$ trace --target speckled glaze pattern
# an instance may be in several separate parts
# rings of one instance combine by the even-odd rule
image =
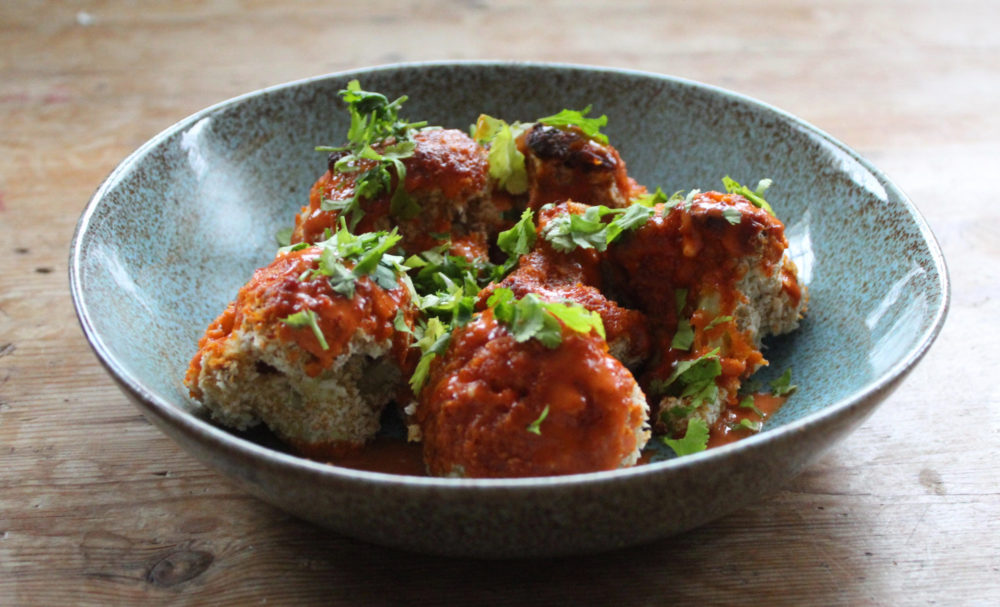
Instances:
[[[186,449],[257,496],[303,518],[357,538],[421,552],[484,557],[552,556],[607,550],[660,538],[705,523],[776,489],[868,416],[922,356],[940,330],[947,310],[948,284],[944,259],[928,227],[904,194],[866,160],[817,129],[768,105],[719,89],[655,74],[577,66],[472,62],[397,65],[331,75],[267,89],[224,102],[178,122],[129,156],[99,188],[79,221],[70,256],[71,291],[83,329],[102,363],[144,414]],[[254,271],[274,257],[274,232],[290,224],[326,160],[313,146],[339,143],[347,132],[347,115],[336,94],[352,77],[389,96],[410,95],[403,115],[464,130],[482,113],[522,121],[589,104],[610,117],[606,131],[640,183],[665,189],[720,189],[723,174],[751,184],[766,176],[775,181],[767,197],[787,226],[791,247],[812,295],[808,315],[799,331],[768,343],[772,374],[791,366],[800,389],[759,435],[701,454],[621,471],[552,478],[509,480],[431,479],[354,471],[297,458],[246,440],[208,422],[187,395],[181,380],[199,335]]]

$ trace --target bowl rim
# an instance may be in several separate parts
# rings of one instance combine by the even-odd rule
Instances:
[[[713,85],[651,71],[557,62],[474,60],[401,62],[351,69],[314,76],[265,87],[221,101],[193,113],[162,130],[125,157],[98,186],[80,216],[71,241],[68,268],[70,292],[75,311],[84,334],[100,363],[145,413],[181,432],[197,436],[200,442],[206,442],[251,459],[266,461],[275,466],[331,477],[348,482],[360,482],[386,486],[404,484],[409,486],[448,490],[463,488],[499,490],[553,488],[609,481],[623,481],[696,465],[709,465],[734,453],[756,448],[781,437],[805,432],[864,405],[868,398],[891,386],[916,365],[939,335],[951,303],[950,278],[941,248],[923,216],[905,193],[880,170],[841,141],[800,118],[760,100]],[[729,444],[682,457],[616,470],[545,477],[472,479],[412,476],[352,469],[284,453],[250,441],[174,405],[121,366],[95,328],[85,292],[83,270],[84,240],[96,211],[107,194],[151,150],[202,119],[251,99],[327,81],[393,71],[439,69],[444,68],[497,68],[536,71],[557,70],[658,80],[701,91],[771,115],[825,141],[869,171],[890,198],[907,209],[928,249],[937,274],[941,302],[924,334],[896,363],[856,391],[798,419]]]

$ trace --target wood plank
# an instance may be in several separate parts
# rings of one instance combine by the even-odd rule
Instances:
[[[1000,4],[989,0],[764,1],[754,2],[446,1],[342,3],[259,0],[135,4],[97,0],[77,3],[8,2],[0,8],[0,283],[0,604],[353,604],[658,604],[998,604],[1000,596],[1000,407],[990,362],[1000,358],[996,320],[1000,315],[1000,211],[990,190],[1000,151]],[[700,529],[636,549],[589,557],[489,563],[427,557],[372,546],[317,529],[246,495],[187,455],[140,416],[101,368],[81,335],[67,292],[67,249],[77,218],[96,186],[123,157],[171,123],[212,103],[261,87],[337,70],[396,61],[481,58],[560,61],[652,70],[731,88],[802,116],[862,152],[907,191],[933,228],[946,254],[953,281],[951,313],[939,341],[902,387],[857,431],[774,496]]]

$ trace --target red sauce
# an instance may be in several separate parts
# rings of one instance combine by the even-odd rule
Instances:
[[[520,136],[517,142],[518,148],[525,154],[529,185],[529,206],[535,210],[547,203],[571,200],[588,204],[616,207],[624,206],[630,198],[646,191],[627,175],[625,163],[614,148],[591,139],[575,127],[559,128],[542,125],[537,125]]]
[[[678,361],[702,356],[718,347],[723,372],[718,384],[734,397],[740,382],[766,362],[749,331],[738,331],[735,319],[718,322],[718,318],[731,316],[744,297],[737,288],[738,281],[751,269],[747,263],[755,263],[762,274],[769,275],[781,269],[780,261],[787,246],[782,224],[777,218],[738,195],[716,192],[707,192],[695,196],[686,212],[671,211],[661,205],[648,223],[608,251],[610,262],[624,276],[618,288],[625,292],[653,322],[654,350],[663,354],[643,375],[643,385],[668,377]],[[681,317],[689,318],[695,335],[689,350],[672,349],[671,343]],[[717,309],[710,311],[695,309],[703,299],[717,299]],[[677,309],[676,293],[680,288],[688,292],[681,311]],[[739,222],[732,225],[723,213],[738,211]]]
[[[229,364],[228,358],[222,355],[233,331],[239,328],[253,330],[265,337],[295,342],[301,349],[290,350],[290,356],[306,355],[310,358],[302,363],[307,375],[315,376],[333,364],[334,360],[342,354],[355,332],[360,329],[378,341],[393,339],[393,356],[400,364],[405,359],[410,342],[407,334],[395,331],[393,323],[397,310],[402,308],[411,322],[415,311],[409,303],[409,292],[404,286],[391,290],[382,289],[366,276],[356,280],[354,297],[349,299],[334,291],[326,278],[321,276],[299,280],[303,274],[318,267],[320,248],[313,247],[279,256],[269,265],[256,271],[250,281],[240,289],[236,299],[210,326],[199,342],[199,351],[191,361],[186,380],[195,398],[200,398],[196,386],[204,355],[214,350],[213,364]],[[325,350],[310,328],[292,328],[280,320],[302,310],[311,310],[317,314],[317,322],[327,342]]]
[[[360,205],[364,215],[353,231],[370,232],[398,227],[402,236],[401,247],[408,252],[415,253],[438,246],[452,237],[458,239],[467,234],[467,227],[457,220],[477,213],[473,203],[485,194],[488,186],[488,164],[485,150],[479,146],[466,134],[453,129],[436,129],[416,133],[413,138],[416,145],[413,155],[402,161],[407,173],[403,188],[421,208],[419,215],[402,222],[390,217],[391,206],[390,193],[395,190],[397,180],[393,169],[391,187],[373,198],[362,199]],[[339,211],[322,211],[322,200],[347,201],[354,196],[357,179],[366,171],[376,166],[376,161],[362,159],[352,172],[328,171],[312,186],[309,202],[296,217],[292,242],[315,242],[323,240],[326,230],[335,230],[339,220]]]
[[[615,469],[637,447],[637,431],[644,419],[643,407],[631,400],[635,383],[629,371],[607,353],[607,343],[594,333],[586,335],[564,328],[562,344],[552,350],[533,339],[519,344],[488,310],[467,325],[457,330],[442,364],[434,369],[421,397],[416,419],[422,430],[425,460],[432,475],[448,475],[459,464],[467,477],[508,477],[543,476]],[[540,419],[548,406],[537,435],[527,429]]]
[[[337,458],[322,458],[335,465],[361,470],[415,476],[427,476],[422,453],[423,446],[419,443],[409,442],[402,439],[380,436],[360,450]],[[707,448],[710,449],[732,443],[755,433],[750,430],[733,428],[743,419],[763,423],[779,409],[788,398],[776,397],[768,393],[754,394],[754,405],[765,415],[762,417],[749,409],[727,408],[723,415],[711,428]],[[645,465],[649,463],[653,452],[647,450],[642,453],[636,465]]]
[[[782,406],[788,397],[777,397],[767,393],[759,393],[754,395],[754,405],[759,409],[763,416],[748,408],[729,407],[725,408],[722,414],[710,430],[707,448],[712,448],[731,443],[756,433],[753,430],[739,427],[741,420],[745,419],[751,422],[762,424]]]
[[[360,451],[347,455],[330,459],[330,463],[336,465],[353,469],[394,474],[417,476],[427,476],[423,460],[421,443],[408,442],[403,439],[379,436],[369,443]]]

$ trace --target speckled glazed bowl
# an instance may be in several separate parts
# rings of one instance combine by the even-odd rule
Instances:
[[[701,525],[777,488],[860,423],[898,384],[930,346],[946,315],[948,288],[945,263],[929,229],[905,195],[865,160],[821,131],[779,110],[727,91],[656,74],[561,65],[474,63],[391,65],[321,77],[259,91],[210,107],[166,129],[123,161],[99,188],[80,219],[71,252],[71,289],[82,327],[102,363],[144,414],[183,447],[255,495],[305,519],[366,541],[431,553],[495,557],[573,554],[633,545]],[[466,129],[481,112],[511,120],[527,120],[590,104],[610,118],[606,131],[639,182],[665,189],[720,189],[723,174],[749,184],[768,176],[776,182],[767,196],[786,225],[793,252],[811,294],[809,314],[799,331],[770,343],[766,353],[776,371],[792,366],[799,390],[759,434],[737,443],[687,457],[613,472],[517,480],[466,480],[413,477],[355,471],[298,458],[238,436],[207,421],[187,395],[181,381],[200,334],[256,269],[273,259],[275,232],[289,224],[327,161],[313,146],[343,141],[349,122],[336,92],[352,79],[390,96],[409,94],[404,116]]]

